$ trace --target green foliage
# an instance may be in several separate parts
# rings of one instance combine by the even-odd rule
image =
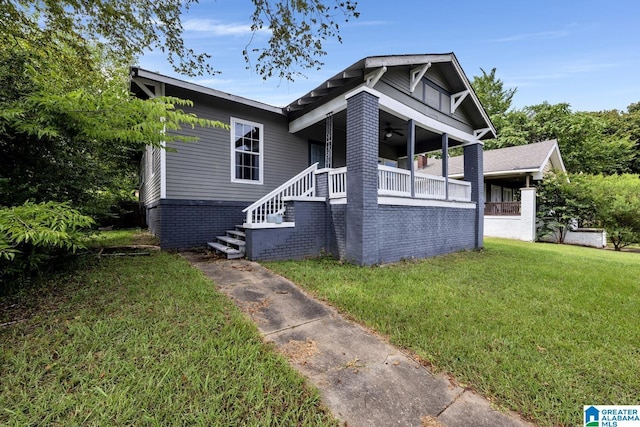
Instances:
[[[38,270],[60,252],[74,252],[78,249],[84,247],[83,240],[84,235],[82,231],[94,224],[93,219],[72,208],[66,203],[47,202],[38,204],[27,202],[22,205],[9,208],[0,208],[0,281],[4,284],[20,274],[28,274]]]
[[[599,226],[605,228],[609,239],[617,251],[626,246],[640,242],[640,175],[624,174],[625,175],[602,176],[604,175],[587,176],[583,178],[584,183],[583,188],[594,201],[596,209],[596,216]]]
[[[563,243],[568,230],[578,221],[578,225],[584,225],[593,222],[594,202],[578,177],[572,177],[570,181],[568,176],[563,174],[548,174],[538,187],[537,214],[539,227],[538,232],[539,237],[551,234],[557,243]]]
[[[571,173],[580,173],[595,174],[600,173],[611,174],[628,172],[632,161],[635,155],[633,142],[626,137],[607,134],[607,122],[596,113],[580,112],[572,112],[568,103],[562,103],[553,105],[546,103],[525,108],[531,119],[526,125],[529,141],[538,141],[557,139],[567,170]]]
[[[190,142],[196,139],[179,135],[176,131],[184,126],[227,127],[220,122],[199,118],[178,108],[192,105],[191,101],[168,97],[142,100],[129,93],[128,66],[117,60],[111,60],[105,51],[97,49],[92,52],[94,69],[84,66],[82,56],[59,40],[55,41],[58,55],[47,49],[40,50],[25,42],[3,45],[0,53],[0,166],[0,206],[20,205],[28,200],[69,202],[85,212],[98,217],[109,214],[111,210],[106,201],[116,202],[130,199],[137,184],[137,163],[144,144],[158,146],[175,141]]]
[[[473,77],[472,85],[496,128],[497,138],[485,142],[485,149],[493,149],[526,144],[553,139],[557,139],[567,170],[571,173],[603,174],[640,173],[640,103],[629,105],[627,113],[615,111],[591,112],[573,112],[568,103],[550,104],[546,102],[516,110],[510,110],[513,98],[517,89],[504,89],[504,83],[496,75],[496,69],[494,68],[488,73],[481,69],[482,75]]]
[[[511,107],[512,100],[518,88],[504,89],[504,82],[496,76],[496,68],[492,68],[489,74],[481,67],[482,76],[473,76],[472,86],[483,106],[493,121],[494,117],[505,115]]]
[[[282,79],[293,81],[295,77],[303,74],[293,66],[297,65],[304,69],[318,70],[323,64],[319,58],[327,54],[323,47],[323,42],[330,38],[336,38],[340,43],[339,26],[335,16],[342,15],[347,22],[351,17],[357,18],[360,14],[356,10],[357,2],[350,0],[328,2],[321,0],[301,1],[275,0],[277,1],[253,0],[255,8],[252,18],[252,29],[254,33],[267,26],[271,32],[271,36],[266,47],[258,48],[247,48],[242,52],[247,63],[251,63],[250,53],[258,54],[255,71],[265,79],[274,75]]]
[[[133,58],[151,50],[162,51],[176,71],[189,76],[216,73],[210,63],[211,55],[205,52],[196,52],[185,44],[183,38],[184,29],[181,21],[182,15],[198,0],[129,0],[124,2],[117,0],[11,0],[0,4],[0,25],[10,42],[30,42],[34,48],[51,48],[50,39],[64,35],[65,44],[87,60],[92,57],[90,46],[101,45],[107,48],[109,52],[123,58]],[[255,70],[266,78],[274,74],[292,80],[298,73],[292,67],[297,64],[304,69],[312,69],[322,65],[316,58],[325,54],[322,43],[331,37],[340,41],[338,19],[341,15],[346,20],[359,15],[356,9],[356,2],[349,0],[311,1],[253,0],[254,10],[251,29],[255,32],[267,27],[271,33],[265,48],[244,49],[245,60],[250,61],[249,51],[259,53]]]
[[[575,219],[580,226],[605,227],[608,237],[616,250],[640,241],[640,176],[631,174],[615,175],[596,175],[574,174],[567,177],[562,175],[548,176],[538,188],[538,217],[542,225],[541,234],[553,233],[558,243],[562,243],[567,230]]]

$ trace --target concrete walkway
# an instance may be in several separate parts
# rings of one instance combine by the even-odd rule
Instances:
[[[467,426],[516,427],[533,426],[514,415],[495,411],[485,399],[452,383],[446,375],[435,375],[402,351],[355,323],[347,320],[331,307],[312,298],[291,282],[269,271],[256,263],[244,260],[222,260],[191,252],[182,255],[215,282],[218,289],[230,297],[256,324],[267,341],[272,341],[291,361],[292,366],[308,378],[321,392],[324,403],[336,417],[350,427],[365,426]]]

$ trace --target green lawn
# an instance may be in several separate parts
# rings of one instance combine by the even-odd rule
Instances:
[[[51,276],[37,287],[0,299],[0,425],[21,426],[31,425],[90,426],[121,425],[181,425],[224,426],[257,425],[338,425],[320,403],[317,391],[306,386],[303,380],[271,346],[262,342],[255,327],[246,320],[231,302],[216,291],[210,281],[176,254],[154,252],[151,256],[104,258],[97,262],[88,257],[75,270]],[[119,244],[129,244],[141,241],[128,235],[111,239]]]
[[[353,318],[388,336],[393,343],[408,348],[437,370],[451,373],[463,385],[474,388],[501,406],[518,411],[541,425],[582,425],[583,404],[640,404],[640,254],[617,252],[550,244],[536,244],[487,238],[485,250],[459,253],[426,260],[369,268],[358,267],[327,259],[288,262],[266,263],[269,268],[288,277],[314,294],[328,301]]]

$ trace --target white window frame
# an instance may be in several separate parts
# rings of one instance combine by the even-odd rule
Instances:
[[[230,132],[230,170],[231,182],[238,183],[259,185],[263,185],[264,173],[264,128],[263,124],[239,118],[231,117],[230,122],[231,127]],[[259,129],[259,150],[258,154],[259,160],[258,159],[259,169],[259,179],[257,180],[242,179],[236,178],[236,149],[235,145],[236,141],[235,128],[236,130],[236,124],[249,125]]]
[[[154,177],[155,173],[154,164],[153,166],[154,157],[153,148],[151,145],[147,145],[146,156],[145,161],[147,174],[147,179],[150,179],[149,180]]]

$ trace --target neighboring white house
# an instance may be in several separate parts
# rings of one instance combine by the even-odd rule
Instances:
[[[553,171],[566,172],[556,139],[531,144],[484,151],[483,155],[484,161],[483,170],[486,199],[484,211],[484,235],[529,241],[534,241],[536,237],[536,183],[542,181],[547,173]],[[448,178],[462,179],[464,175],[461,157],[450,157],[448,163]],[[429,160],[422,170],[432,175],[442,175],[442,162]]]
[[[484,211],[484,236],[498,237],[528,241],[536,241],[536,190],[535,185],[542,181],[549,172],[566,172],[560,151],[556,139],[531,144],[484,151],[483,156],[484,161],[483,170],[486,199]],[[568,232],[563,243],[601,248],[606,246],[606,232],[602,229],[591,229],[580,228]],[[442,175],[442,160],[419,159],[420,170],[433,175]],[[448,178],[463,179],[464,173],[460,157],[451,157],[448,162]],[[554,241],[552,237],[541,239],[545,241]]]

